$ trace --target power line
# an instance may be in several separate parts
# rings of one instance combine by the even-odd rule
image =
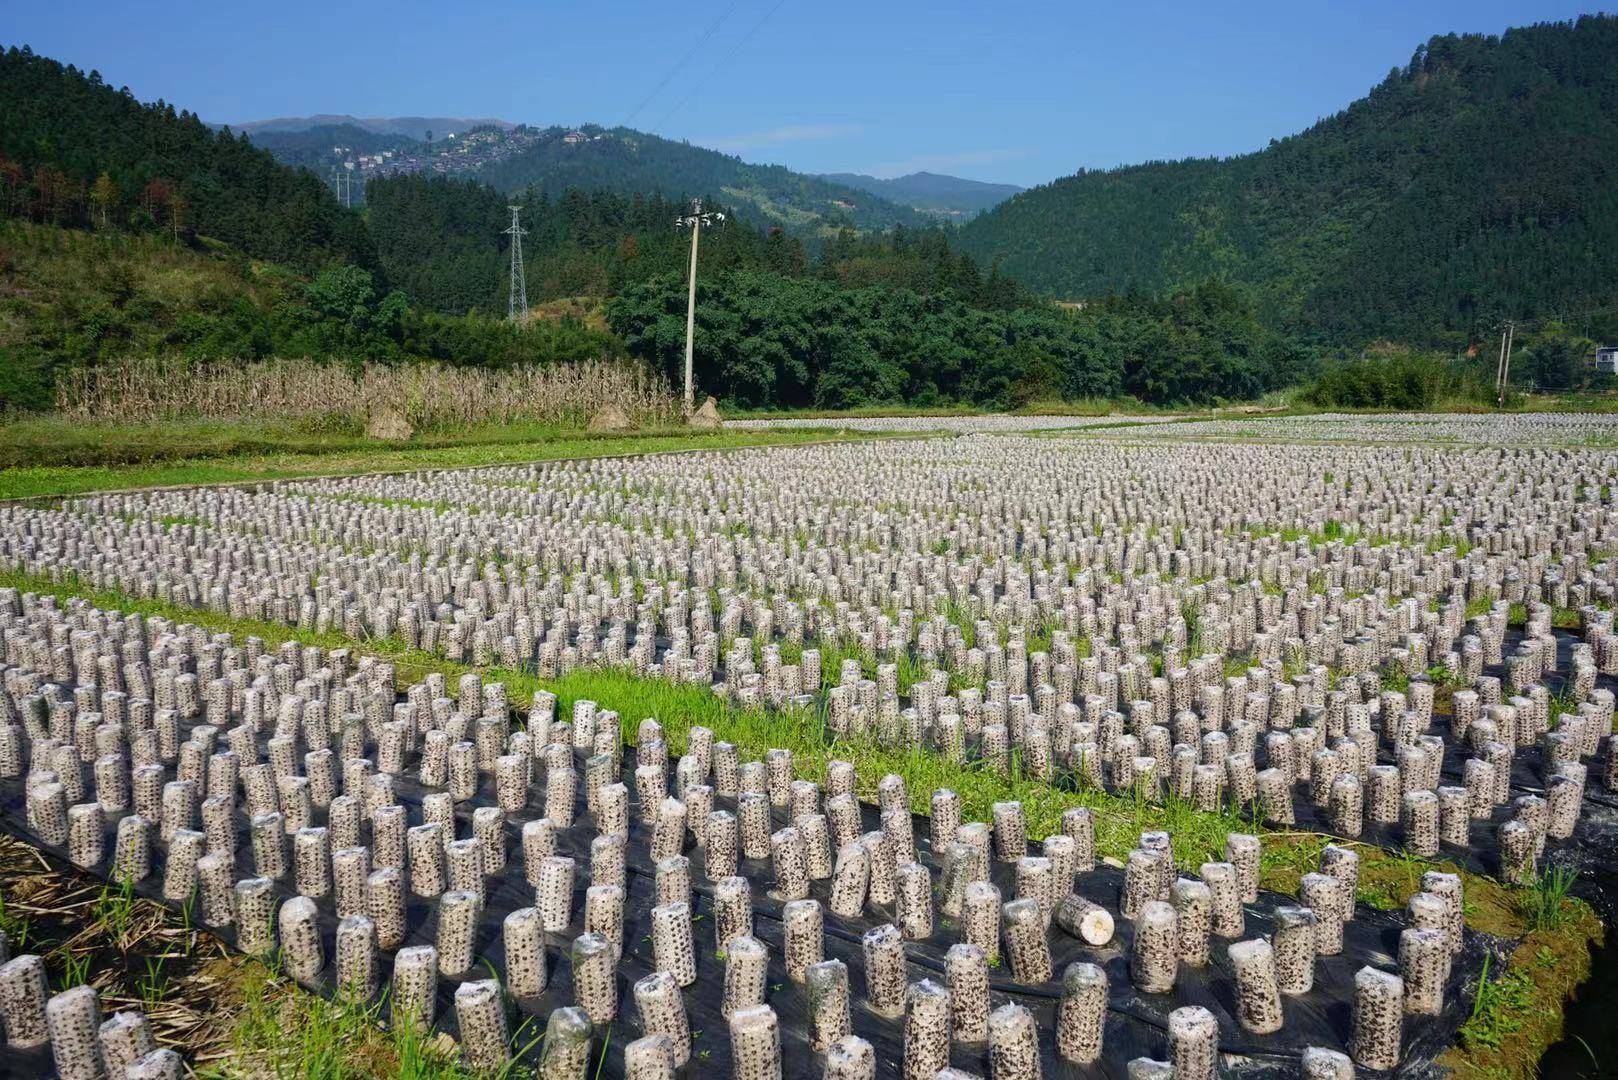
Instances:
[[[332,172],[332,180],[334,187],[334,194],[341,205],[352,208],[353,204],[353,177],[352,172],[342,167],[334,166]]]
[[[663,78],[646,96],[621,122],[619,126],[626,127],[656,97],[710,39],[718,28],[739,6],[741,0],[734,0],[727,9],[707,27],[703,33],[668,71]]]
[[[649,132],[656,134],[672,116],[685,106],[704,86],[711,78],[727,65],[730,61],[752,38],[786,1],[778,0],[775,4],[764,14],[742,38],[738,40],[719,62],[691,88],[687,95],[666,113]]]
[[[1549,322],[1562,322],[1589,317],[1597,315],[1618,313],[1618,305],[1608,305],[1608,306],[1575,312],[1555,313],[1528,319],[1507,320],[1518,326],[1526,326]],[[1504,321],[1498,325],[1503,327],[1508,323]]]

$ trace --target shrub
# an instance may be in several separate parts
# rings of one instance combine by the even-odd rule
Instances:
[[[1411,411],[1428,410],[1445,401],[1492,404],[1489,391],[1475,365],[1423,353],[1400,351],[1358,357],[1338,364],[1325,366],[1302,396],[1306,403],[1332,408],[1388,409]]]

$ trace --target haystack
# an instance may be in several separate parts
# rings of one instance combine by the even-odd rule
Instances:
[[[413,428],[402,409],[390,404],[374,407],[370,414],[366,432],[368,438],[390,441],[408,441],[413,435]]]
[[[688,426],[694,429],[703,430],[717,430],[724,425],[714,397],[709,396],[700,408],[696,410],[688,420]]]
[[[632,425],[627,415],[621,407],[616,404],[607,404],[593,416],[588,425],[588,430],[592,432],[615,432],[628,430]]]

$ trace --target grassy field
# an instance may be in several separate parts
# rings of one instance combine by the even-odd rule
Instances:
[[[310,432],[282,422],[205,422],[116,425],[71,424],[55,420],[28,420],[0,426],[0,499],[52,497],[119,489],[280,479],[304,476],[463,467],[680,450],[726,449],[828,441],[828,432],[787,430],[695,432],[682,429],[610,435],[524,425],[476,429],[453,434],[422,434],[399,444],[356,435]],[[836,438],[890,438],[879,433],[847,433]]]
[[[157,615],[239,635],[257,635],[272,649],[289,639],[328,648],[345,647],[393,659],[402,686],[436,670],[452,682],[471,669],[504,683],[514,705],[523,706],[541,689],[557,694],[563,716],[582,698],[619,712],[626,742],[633,742],[641,718],[659,718],[673,754],[682,754],[690,727],[704,725],[752,759],[773,748],[792,750],[796,774],[823,782],[829,759],[855,762],[863,799],[874,802],[876,781],[889,772],[905,778],[914,809],[925,814],[932,790],[946,786],[960,793],[966,820],[987,820],[995,801],[1023,800],[1033,840],[1058,831],[1061,811],[1080,804],[1097,810],[1097,849],[1104,858],[1123,859],[1144,829],[1168,829],[1181,866],[1221,857],[1227,831],[1256,831],[1263,839],[1262,886],[1295,895],[1301,875],[1315,868],[1327,837],[1309,832],[1268,830],[1237,810],[1206,814],[1177,799],[1154,803],[1100,791],[1055,787],[1023,774],[1015,761],[1005,774],[917,749],[828,739],[821,716],[812,711],[795,714],[732,707],[705,687],[681,685],[616,669],[575,671],[558,679],[541,679],[529,671],[488,667],[476,669],[384,639],[361,639],[242,619],[65,582],[0,570],[0,584],[111,608]],[[1358,902],[1380,909],[1402,909],[1429,868],[1459,873],[1465,881],[1468,925],[1516,942],[1510,962],[1476,989],[1477,1001],[1457,1043],[1442,1060],[1461,1080],[1524,1080],[1535,1075],[1539,1056],[1561,1036],[1563,1003],[1590,974],[1591,950],[1605,931],[1589,906],[1568,896],[1569,879],[1549,877],[1527,887],[1509,887],[1440,859],[1425,859],[1355,843],[1362,860]],[[278,1062],[276,1075],[351,1075],[425,1054],[418,1076],[456,1076],[448,1059],[433,1058],[431,1045],[364,1028],[365,1011],[341,1008],[304,995],[286,996],[284,987],[263,1008],[243,1008],[227,1043]],[[243,960],[236,978],[256,985],[275,974]],[[294,1010],[296,1024],[282,1023],[276,1010]],[[251,989],[238,995],[249,1002],[261,994]]]

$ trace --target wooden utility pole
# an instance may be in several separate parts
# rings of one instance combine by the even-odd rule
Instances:
[[[1504,363],[1506,332],[1502,324],[1499,349],[1497,353],[1497,358],[1495,388],[1498,396]]]
[[[1504,327],[1499,361],[1497,367],[1497,405],[1503,407],[1508,390],[1510,362],[1514,336],[1514,321],[1507,320]]]
[[[724,213],[715,211],[703,212],[700,200],[693,200],[693,209],[691,214],[675,218],[676,227],[689,227],[692,231],[692,241],[688,281],[688,304],[684,364],[684,392],[685,410],[688,416],[694,412],[693,356],[694,350],[694,318],[699,234],[702,227],[716,225],[724,220]]]

